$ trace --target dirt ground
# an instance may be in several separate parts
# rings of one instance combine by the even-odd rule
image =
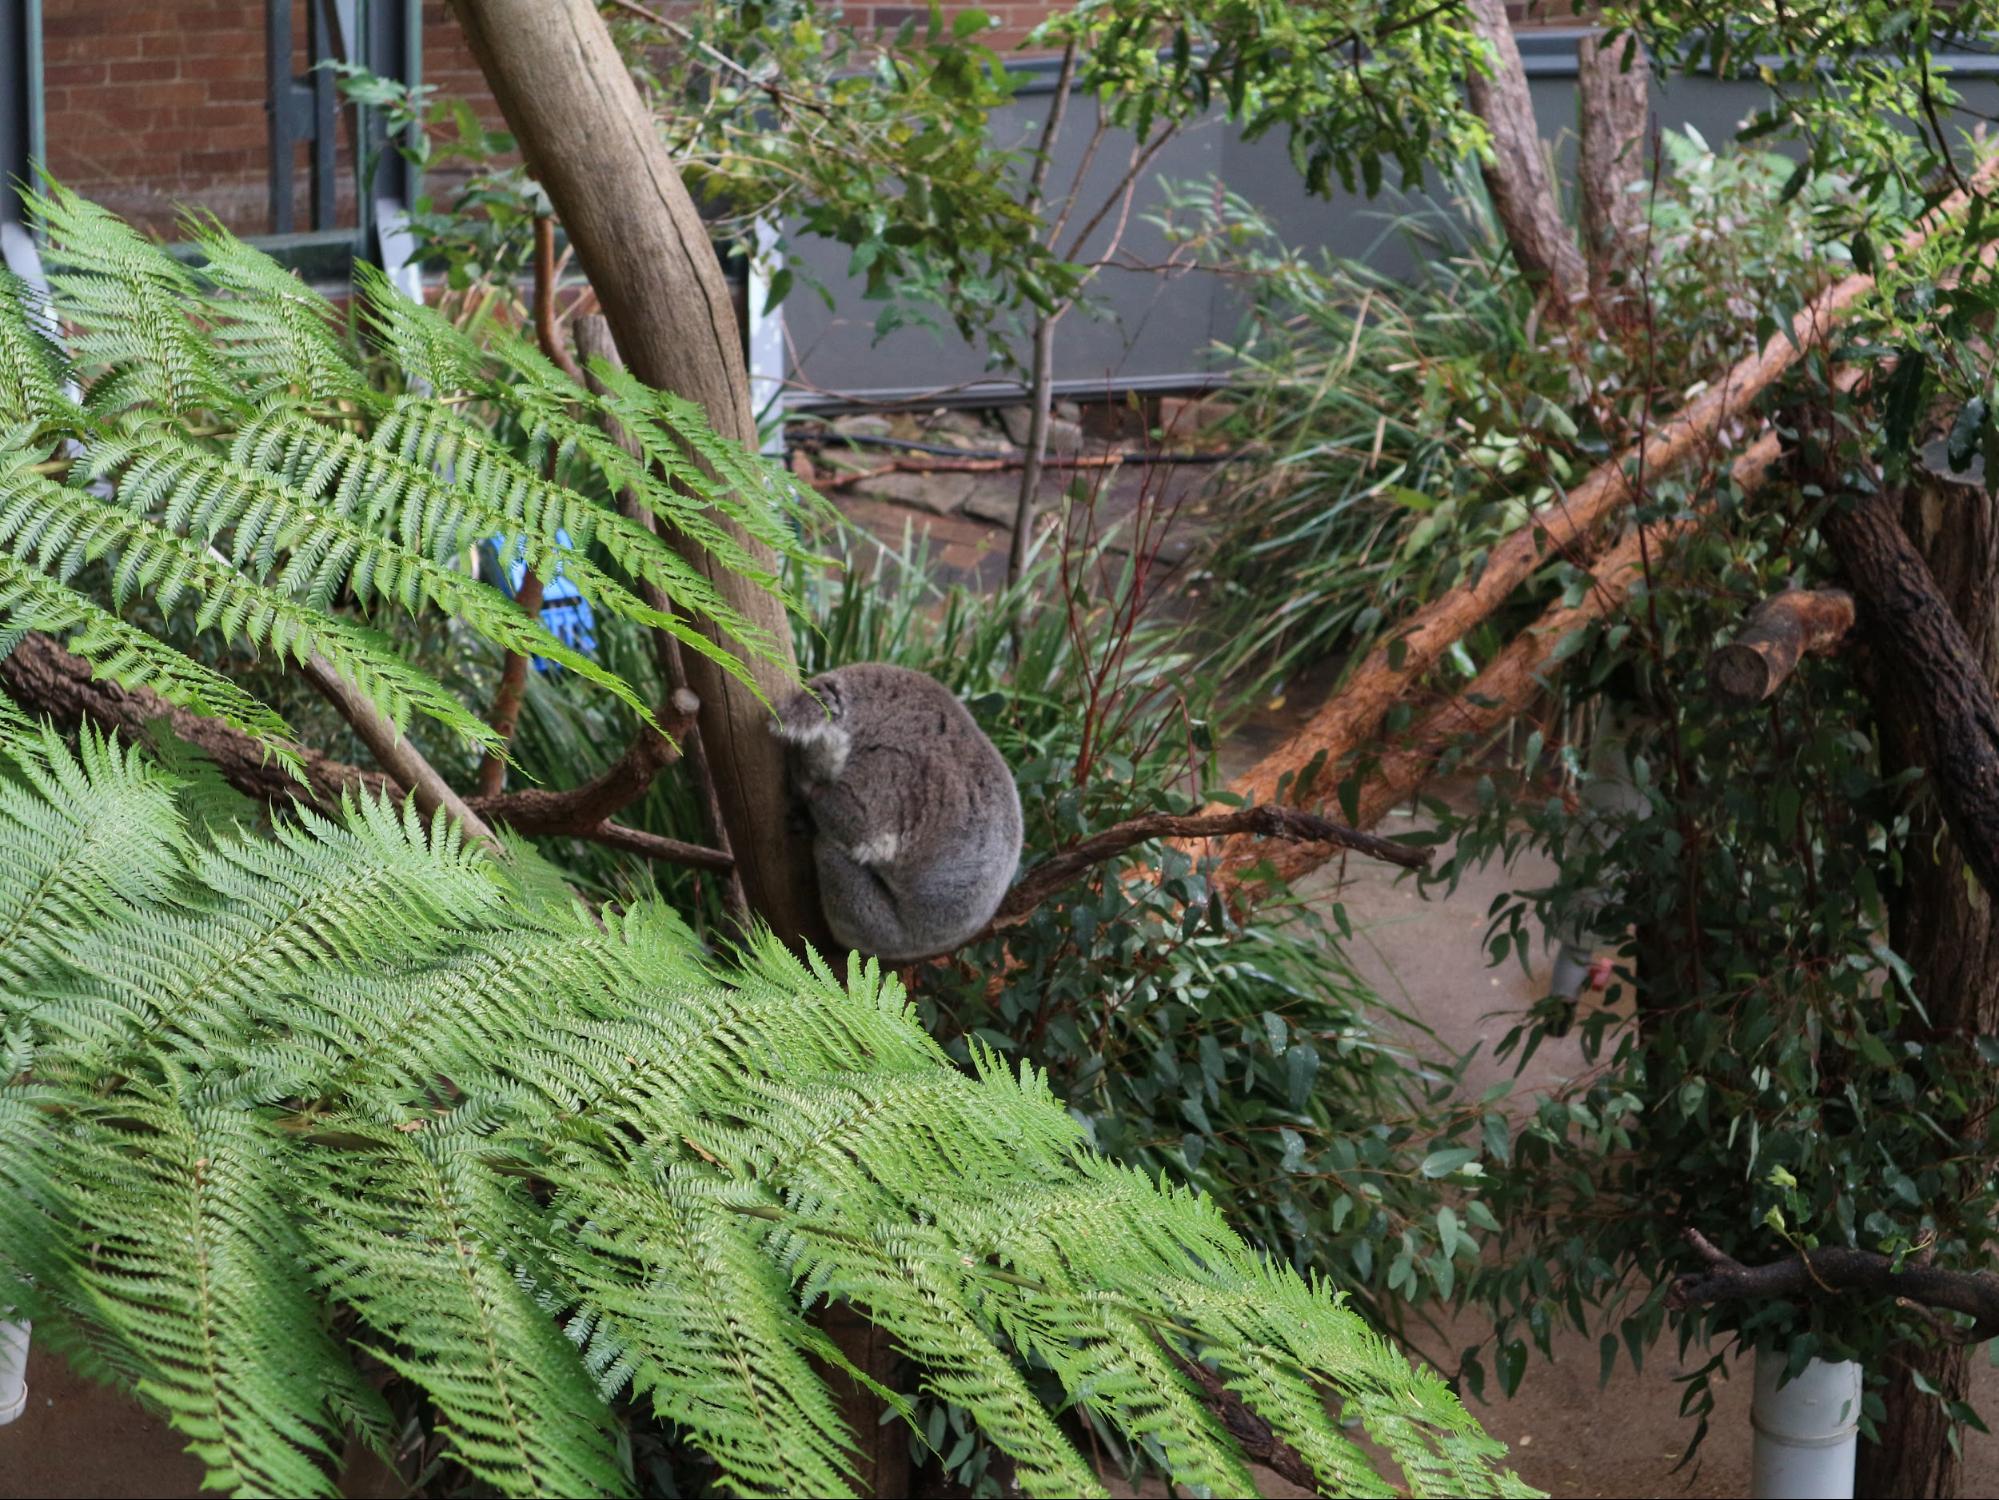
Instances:
[[[1749,1493],[1750,1384],[1747,1366],[1720,1388],[1711,1431],[1697,1462],[1675,1471],[1693,1426],[1678,1416],[1679,1370],[1668,1348],[1660,1348],[1639,1375],[1622,1361],[1606,1389],[1598,1386],[1595,1338],[1565,1333],[1556,1339],[1553,1364],[1533,1358],[1518,1396],[1472,1406],[1483,1425],[1513,1450],[1510,1460],[1527,1481],[1557,1497],[1632,1496],[1733,1497]],[[1486,968],[1481,940],[1489,903],[1501,890],[1540,883],[1546,870],[1491,871],[1466,880],[1448,900],[1423,901],[1386,867],[1355,861],[1343,888],[1321,887],[1324,900],[1341,899],[1357,933],[1350,957],[1381,993],[1422,1020],[1454,1052],[1482,1039],[1488,1046],[1466,1083],[1474,1093],[1511,1072],[1488,1055],[1517,1012],[1545,990],[1550,956],[1543,954],[1534,973]],[[202,1473],[176,1435],[125,1397],[80,1381],[38,1349],[31,1355],[29,1410],[0,1433],[0,1500],[30,1496],[194,1496]],[[941,568],[962,581],[992,583],[1005,552],[1003,477],[967,484],[959,477],[944,492],[894,485],[852,486],[841,507],[887,539],[899,539],[905,524],[930,532]],[[1553,1084],[1581,1067],[1576,1044],[1549,1041],[1538,1052],[1515,1094]],[[1999,1495],[1999,1438],[1969,1434],[1965,1493]],[[1478,1342],[1491,1330],[1467,1317],[1422,1341],[1442,1353]],[[1999,1412],[1999,1371],[1980,1361],[1974,1380],[1973,1401],[1988,1413]],[[1251,727],[1229,750],[1251,759],[1283,725],[1275,718]],[[1127,505],[1144,477],[1130,470],[1109,491]],[[349,1494],[388,1494],[374,1473]],[[969,448],[993,442],[991,433],[966,432]],[[1269,1495],[1297,1494],[1271,1475]],[[1311,685],[1300,683],[1293,696],[1310,702]]]

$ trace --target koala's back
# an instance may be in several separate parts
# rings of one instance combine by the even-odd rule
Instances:
[[[917,671],[870,662],[826,672],[781,712],[780,734],[794,747],[794,777],[812,815],[824,906],[835,935],[848,945],[892,959],[912,958],[953,948],[986,925],[1011,882],[1022,843],[1022,813],[1010,768],[962,704],[941,684]]]

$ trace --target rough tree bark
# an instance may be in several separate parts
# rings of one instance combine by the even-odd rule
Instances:
[[[1634,33],[1608,39],[1593,35],[1578,41],[1579,187],[1582,231],[1591,299],[1600,317],[1614,326],[1630,329],[1643,321],[1642,288],[1637,274],[1649,249],[1644,196],[1635,188],[1646,179],[1645,142],[1649,109],[1650,68],[1643,44]]]
[[[754,447],[756,435],[737,320],[720,266],[698,213],[601,18],[589,0],[451,0],[455,14],[530,167],[550,197],[632,372],[649,384],[698,402],[719,434]],[[701,700],[701,736],[710,759],[732,851],[753,911],[783,936],[829,947],[809,867],[786,837],[782,749],[768,732],[769,712],[744,686],[699,655],[688,655],[688,683]],[[729,572],[691,540],[675,543],[732,605],[789,653],[790,629],[781,605],[756,585]],[[792,680],[788,661],[752,663],[753,673],[766,696],[778,698]],[[737,534],[760,562],[772,562],[766,548]],[[731,644],[713,624],[703,625],[720,644]]]
[[[1965,849],[1945,820],[1936,795],[1919,792],[1908,809],[1913,823],[1905,846],[1902,883],[1890,896],[1890,942],[1913,970],[1912,985],[1929,1013],[1923,1039],[1933,1043],[1939,1035],[1963,1039],[1999,1031],[1999,919],[1987,889],[1964,880]],[[1999,503],[1981,486],[1936,481],[1910,486],[1896,516],[1884,511],[1880,520],[1898,527],[1912,551],[1924,561],[1969,650],[1964,664],[1988,684],[1999,687]],[[1915,1388],[1918,1375],[1948,1399],[1965,1399],[1970,1375],[1968,1346],[1934,1343],[1904,1347],[1886,1372],[1884,1444],[1861,1446],[1855,1493],[1896,1497],[1953,1497],[1962,1492],[1962,1472],[1942,1401]],[[1877,721],[1885,773],[1928,764],[1921,726],[1933,710],[1908,672],[1887,667],[1876,674]]]
[[[1564,315],[1587,295],[1589,281],[1581,253],[1560,213],[1535,119],[1523,65],[1502,0],[1470,0],[1469,9],[1474,31],[1491,48],[1491,76],[1472,75],[1467,81],[1468,100],[1491,134],[1491,155],[1481,162],[1482,173],[1517,264],[1529,279],[1544,291],[1549,308]]]

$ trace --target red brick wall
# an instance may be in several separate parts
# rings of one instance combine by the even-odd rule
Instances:
[[[200,204],[240,233],[269,232],[264,7],[260,0],[44,0],[47,162],[57,178],[154,230],[171,231],[178,204]],[[424,0],[423,76],[446,96],[471,97],[489,120],[498,118],[445,0]],[[1055,6],[1043,3],[989,3],[977,6],[1001,21],[990,41],[1009,49]],[[890,28],[928,13],[923,5],[856,3],[846,6],[849,17],[864,26]],[[1517,0],[1507,8],[1528,24],[1560,23],[1572,0]],[[308,226],[306,147],[298,147],[294,163],[295,225]],[[297,73],[304,69],[305,0],[294,0]],[[341,205],[341,223],[352,223],[351,182]],[[944,0],[947,13],[969,8],[967,0]],[[349,162],[342,111],[342,162]]]

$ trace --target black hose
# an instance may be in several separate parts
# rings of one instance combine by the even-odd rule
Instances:
[[[829,433],[820,438],[787,440],[786,455],[803,450],[814,450],[830,446],[868,446],[935,456],[980,461],[1022,459],[1023,455],[1015,450],[968,449],[880,435]],[[1216,464],[1248,456],[1246,449],[1228,452],[1205,454],[1133,454],[1125,456],[1125,462],[1132,465]]]

